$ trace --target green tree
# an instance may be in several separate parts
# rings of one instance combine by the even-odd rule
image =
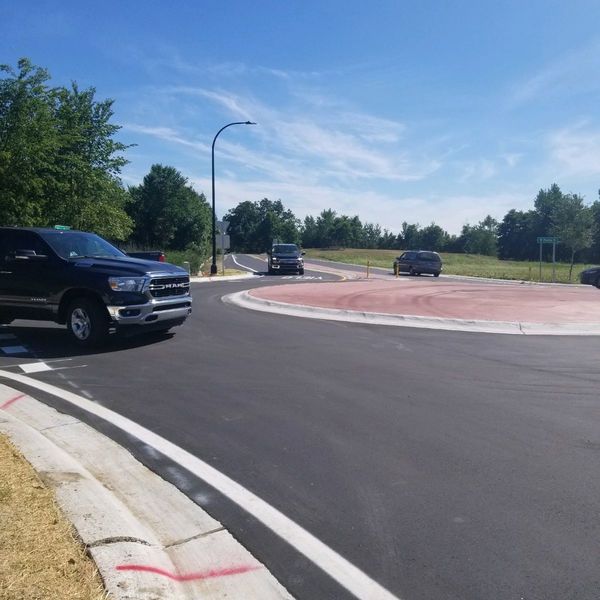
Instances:
[[[128,147],[112,138],[121,127],[110,123],[113,113],[112,100],[94,101],[95,89],[80,90],[74,82],[70,89],[62,88],[55,91],[57,131],[59,138],[59,147],[53,166],[54,176],[47,186],[47,218],[52,222],[67,223],[79,229],[89,229],[101,234],[118,239],[125,239],[131,230],[132,223],[125,213],[125,205],[128,197],[118,177],[121,169],[127,162],[121,153]]]
[[[377,247],[383,249],[393,249],[395,245],[396,239],[396,235],[386,229],[384,229],[381,235],[378,240]]]
[[[316,220],[318,247],[330,247],[335,245],[335,227],[336,213],[331,209],[327,209],[322,211]]]
[[[596,200],[591,206],[590,209],[592,213],[594,225],[593,226],[593,237],[591,245],[591,260],[600,261],[600,201]],[[600,196],[600,189],[599,194]]]
[[[374,248],[378,247],[381,236],[382,235],[381,228],[378,224],[369,223],[365,223],[362,229],[362,238],[361,247],[366,248]]]
[[[0,66],[0,121],[0,223],[10,225],[49,225],[59,223],[94,231],[112,239],[124,239],[129,234],[132,224],[124,209],[126,195],[119,178],[120,170],[127,163],[121,153],[128,147],[113,139],[120,126],[111,124],[113,100],[96,102],[94,88],[81,91],[74,82],[70,88],[48,86],[49,75],[46,70],[35,66],[27,59],[20,59],[16,71],[7,65]]]
[[[174,167],[154,164],[140,186],[129,187],[130,200],[127,205],[127,211],[136,223],[131,239],[133,243],[146,248],[154,247],[162,249],[184,250],[192,247],[203,253],[208,255],[212,231],[212,211],[203,194],[199,194],[188,184],[188,180]]]
[[[461,241],[464,251],[468,253],[495,256],[497,255],[497,239],[498,225],[497,221],[488,215],[483,221],[474,226],[467,224],[463,226],[461,234]]]
[[[512,208],[504,217],[502,221],[498,226],[498,256],[502,259],[525,260],[534,260],[537,255],[538,247],[536,242],[538,227],[538,220],[536,211],[518,211]]]
[[[46,70],[33,66],[29,60],[21,59],[18,63],[18,73],[8,65],[0,65],[0,72],[4,75],[0,82],[0,224],[31,226],[44,224],[46,181],[53,176],[53,163],[59,145],[54,110],[56,93],[45,85],[50,76]]]
[[[552,233],[560,238],[561,244],[570,250],[570,260],[569,281],[571,281],[574,262],[576,253],[590,246],[593,240],[594,226],[594,217],[592,209],[584,204],[582,198],[576,194],[567,194],[555,205],[551,216],[552,220]]]
[[[429,226],[425,227],[420,231],[421,245],[423,249],[425,249],[439,252],[445,250],[449,236],[444,229],[432,222]]]
[[[316,222],[313,216],[309,216],[311,215],[305,217],[302,227],[301,235],[302,245],[306,248],[313,248],[317,247],[317,235]]]
[[[257,202],[245,201],[228,211],[224,218],[230,223],[228,232],[230,236],[232,249],[236,251],[261,253],[270,248],[273,240],[278,240],[284,243],[300,243],[300,223],[289,209],[285,209],[281,200],[273,201],[265,198]]]
[[[420,233],[418,224],[409,224],[406,222],[402,222],[401,231],[398,235],[397,241],[398,247],[405,250],[412,249],[420,249]]]

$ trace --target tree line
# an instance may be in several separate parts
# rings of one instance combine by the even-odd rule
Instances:
[[[275,240],[298,243],[309,248],[350,247],[355,248],[404,249],[426,249],[441,252],[480,254],[515,260],[536,260],[539,256],[538,238],[553,236],[560,240],[557,250],[557,260],[574,262],[575,258],[587,261],[600,261],[600,201],[587,206],[578,194],[564,194],[555,183],[548,188],[539,191],[534,201],[534,208],[528,211],[510,210],[500,223],[489,215],[475,225],[465,224],[459,235],[451,234],[435,223],[422,227],[418,224],[403,223],[399,232],[395,234],[372,223],[362,223],[358,216],[339,215],[332,209],[323,210],[317,217],[308,216],[302,221],[298,219],[278,201],[263,200],[256,202],[245,201],[230,209],[225,218],[230,224],[229,231],[233,251],[262,252]],[[549,246],[543,246],[543,258],[548,259],[551,250]]]
[[[111,123],[113,100],[95,100],[95,88],[81,90],[75,82],[68,86],[51,86],[49,72],[22,58],[15,68],[0,64],[0,225],[39,226],[68,225],[78,229],[94,231],[111,240],[141,248],[184,250],[192,249],[205,256],[209,256],[212,227],[212,212],[203,194],[195,191],[184,176],[172,166],[154,164],[140,185],[125,188],[119,176],[127,161],[123,154],[130,147],[114,139],[121,127]],[[374,223],[362,223],[359,217],[340,214],[329,208],[300,220],[278,200],[243,201],[226,213],[232,250],[239,252],[263,252],[276,240],[317,248],[342,247],[394,249],[420,249],[490,255],[503,259],[536,260],[539,252],[537,237],[554,236],[559,237],[558,260],[600,261],[600,201],[587,206],[580,195],[562,192],[554,183],[549,188],[540,190],[528,211],[510,210],[500,222],[489,216],[475,225],[465,224],[459,235],[451,234],[435,223],[424,226],[404,222],[399,232],[394,233]],[[549,257],[550,247],[543,247],[544,259]]]

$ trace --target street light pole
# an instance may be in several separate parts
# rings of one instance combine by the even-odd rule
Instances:
[[[216,141],[221,132],[227,128],[234,125],[255,125],[256,123],[248,121],[244,122],[233,122],[226,125],[219,130],[215,136],[212,143],[212,263],[210,272],[211,276],[217,274],[216,253],[216,223],[215,200],[215,177],[214,154]]]

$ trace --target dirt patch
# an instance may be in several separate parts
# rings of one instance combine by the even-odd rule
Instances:
[[[103,600],[108,598],[94,563],[87,555],[71,524],[62,516],[51,491],[47,488],[31,466],[5,436],[0,435],[0,599],[9,600]]]

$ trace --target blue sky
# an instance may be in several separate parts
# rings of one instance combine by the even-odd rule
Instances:
[[[456,234],[466,222],[474,224],[489,214],[500,220],[509,208],[529,209],[538,190],[557,182],[563,191],[582,194],[589,203],[597,199],[600,185],[600,31],[600,2],[587,1],[380,1],[368,3],[353,0],[146,2],[0,1],[0,62],[13,65],[24,55],[50,71],[53,83],[96,87],[98,99],[114,98],[115,123],[121,125],[120,140],[136,145],[126,153],[130,162],[123,172],[124,184],[138,184],[154,162],[177,167],[210,200],[211,143],[216,132],[227,122],[250,119],[259,125],[230,127],[217,139],[216,164],[218,217],[243,200],[279,199],[300,218],[330,208],[398,232],[403,221],[425,225],[434,221]]]

